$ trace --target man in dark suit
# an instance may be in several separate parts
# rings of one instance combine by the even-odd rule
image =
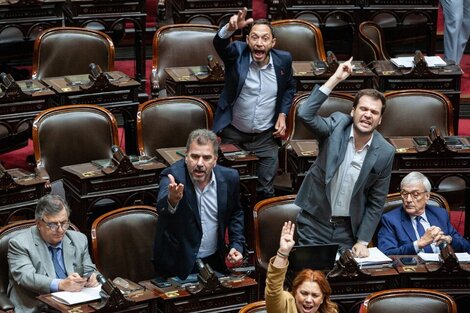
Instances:
[[[380,123],[385,106],[385,97],[379,92],[372,89],[361,90],[357,93],[350,116],[337,111],[325,119],[317,114],[322,104],[336,85],[347,78],[352,71],[351,59],[339,65],[336,71],[322,87],[316,86],[309,97],[298,109],[298,115],[308,128],[312,130],[319,138],[319,154],[315,162],[308,171],[295,201],[301,210],[297,218],[299,244],[313,244],[339,243],[341,248],[351,248],[356,256],[368,256],[367,246],[373,235],[381,216],[389,185],[394,154],[394,148],[375,130]]]
[[[296,82],[292,74],[292,58],[289,52],[273,49],[276,42],[270,23],[266,20],[259,20],[254,22],[252,18],[245,20],[247,11],[245,7],[232,17],[228,23],[220,29],[214,39],[214,45],[225,66],[225,85],[216,108],[213,130],[222,138],[222,143],[232,143],[237,144],[246,150],[254,153],[259,159],[257,172],[258,178],[257,192],[260,199],[274,196],[273,182],[278,168],[278,138],[285,135],[286,127],[286,121],[295,91]],[[241,29],[253,23],[245,42],[239,41],[231,42],[230,37],[237,29]]]
[[[434,206],[427,205],[430,195],[431,185],[426,176],[419,172],[411,172],[401,180],[401,193],[403,205],[386,213],[382,216],[381,223],[378,234],[378,248],[386,254],[391,255],[417,254],[418,252],[439,253],[441,243],[450,244],[456,252],[470,252],[470,243],[457,232],[455,228],[451,225],[449,215],[445,209]]]
[[[95,272],[96,268],[89,257],[87,237],[83,234],[72,230],[68,230],[70,210],[66,202],[56,195],[46,195],[39,200],[35,212],[36,226],[24,230],[9,241],[8,260],[10,272],[10,279],[8,289],[8,296],[15,306],[15,312],[40,312],[41,302],[35,298],[39,295],[59,291],[78,291],[85,287],[97,286],[96,274],[93,273],[89,279],[82,277],[85,273]]]
[[[160,188],[157,201],[157,209],[159,216],[157,224],[154,248],[154,261],[156,272],[165,277],[177,276],[184,279],[191,273],[197,272],[196,259],[201,259],[204,263],[208,263],[215,271],[227,271],[224,260],[225,255],[227,263],[235,264],[241,261],[244,243],[243,212],[239,202],[239,176],[236,170],[216,165],[218,153],[218,144],[216,135],[211,131],[203,129],[193,131],[190,135],[187,142],[185,158],[176,162],[170,167],[163,171],[160,178]],[[228,256],[225,245],[225,236],[227,229],[229,238]]]

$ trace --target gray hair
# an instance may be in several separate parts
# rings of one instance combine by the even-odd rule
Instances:
[[[415,184],[423,184],[427,193],[431,191],[431,184],[429,180],[426,176],[419,172],[415,171],[413,171],[406,175],[402,180],[400,184],[400,188],[403,189],[403,187],[408,185]]]
[[[48,194],[40,198],[37,204],[35,212],[35,219],[38,221],[42,219],[46,215],[55,215],[65,209],[69,218],[70,214],[70,209],[66,201],[59,196],[55,195]]]
[[[206,129],[196,129],[191,132],[188,138],[186,146],[186,151],[189,151],[190,146],[195,140],[198,145],[207,145],[210,143],[212,143],[214,151],[214,155],[216,156],[218,155],[219,145],[217,138],[217,136],[213,131]]]

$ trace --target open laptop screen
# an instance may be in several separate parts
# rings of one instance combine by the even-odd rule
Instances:
[[[322,245],[314,245],[294,246],[290,253],[289,258],[289,269],[290,269],[296,272],[303,269],[322,270],[331,270],[334,266],[339,245],[337,244],[326,244]]]

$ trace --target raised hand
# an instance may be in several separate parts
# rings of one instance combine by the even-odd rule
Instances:
[[[184,185],[180,183],[178,185],[175,181],[174,177],[170,174],[168,174],[169,182],[170,180],[168,187],[168,201],[174,208],[182,198],[183,197]]]
[[[230,19],[228,23],[228,31],[234,31],[238,29],[241,29],[250,24],[254,22],[253,18],[250,18],[246,20],[247,9],[246,7],[240,10],[239,10],[237,14],[233,15]]]
[[[295,224],[294,224],[290,221],[286,222],[285,222],[281,231],[279,250],[282,254],[284,254],[288,255],[292,249],[295,243],[294,238]]]

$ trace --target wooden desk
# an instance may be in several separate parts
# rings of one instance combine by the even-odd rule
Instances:
[[[136,134],[136,123],[137,109],[139,104],[138,95],[139,83],[122,72],[114,71],[105,73],[109,78],[110,84],[102,86],[94,85],[88,87],[90,80],[88,74],[78,75],[73,75],[42,79],[43,83],[55,92],[53,99],[56,105],[85,104],[97,104],[101,105],[115,114],[118,113],[122,114],[125,122],[124,126],[125,130],[126,147],[126,151],[129,155],[137,153]]]
[[[158,191],[158,180],[159,174],[165,166],[162,163],[154,161],[140,162],[133,163],[133,167],[121,168],[103,167],[94,162],[80,164],[62,167],[64,186],[66,197],[71,209],[71,220],[83,233],[90,234],[91,225],[94,219],[100,215],[113,209],[133,205],[137,202],[138,203],[156,206],[156,198]],[[114,168],[115,172],[106,174],[102,171],[106,170],[113,171]]]
[[[157,295],[153,291],[145,290],[140,293],[130,298],[130,299],[135,301],[135,305],[121,310],[115,311],[115,313],[140,313],[147,312],[151,313],[156,312],[156,301]],[[70,306],[60,303],[54,300],[50,294],[38,296],[38,299],[47,305],[45,312],[56,312],[69,313],[78,312],[82,313],[97,312],[90,304],[96,303],[100,302],[98,301],[90,303],[87,303]]]
[[[0,45],[2,52],[0,59],[2,61],[12,63],[20,61],[19,59],[31,59],[35,37],[41,32],[46,29],[54,27],[62,27],[64,18],[63,15],[63,6],[66,0],[46,0],[42,1],[36,0],[22,0],[16,1],[0,0],[0,35],[10,38],[11,35],[3,34],[4,30],[13,29],[18,29],[20,37],[13,37],[10,41],[4,42]]]
[[[434,189],[435,189],[444,178],[451,176],[457,176],[463,179],[466,183],[465,192],[465,226],[464,235],[468,237],[470,233],[470,149],[467,148],[454,151],[449,151],[444,149],[436,151],[430,151],[418,152],[416,148],[412,145],[413,140],[409,137],[395,137],[387,139],[397,148],[395,155],[389,191],[391,193],[400,191],[400,183],[404,176],[413,171],[419,171],[428,177]],[[461,137],[465,142],[469,142],[470,137]]]
[[[155,312],[160,313],[191,313],[195,312],[202,313],[216,312],[237,313],[245,305],[257,300],[256,292],[257,282],[248,276],[239,281],[234,281],[226,283],[229,288],[220,290],[207,294],[197,294],[193,295],[183,288],[173,286],[169,288],[160,289],[148,281],[138,283],[147,289],[153,291],[157,299],[157,308]]]
[[[13,82],[17,86],[12,86],[4,92],[0,93],[0,124],[6,125],[5,129],[9,132],[0,141],[6,146],[11,147],[23,141],[25,146],[27,141],[31,136],[32,127],[31,129],[32,122],[37,114],[44,110],[54,106],[52,99],[54,92],[39,81],[35,80],[28,80]]]
[[[273,20],[284,19],[300,19],[307,20],[320,27],[323,37],[326,50],[331,50],[337,54],[352,55],[357,59],[359,55],[359,40],[358,29],[361,22],[370,20],[380,24],[384,30],[387,48],[391,56],[403,51],[403,42],[413,40],[417,32],[424,34],[426,38],[423,47],[416,47],[416,41],[413,42],[415,49],[425,50],[428,55],[435,55],[435,50],[438,4],[438,0],[337,0],[333,1],[313,0],[264,0],[268,8],[268,18]],[[417,15],[425,22],[415,26],[411,23],[415,20]]]
[[[145,42],[146,18],[146,2],[143,0],[103,0],[99,1],[87,0],[67,0],[64,10],[65,14],[65,22],[66,26],[88,27],[94,28],[98,23],[100,27],[104,27],[104,31],[112,38],[115,45],[117,45],[124,34],[126,29],[126,23],[132,23],[134,27],[135,79],[141,83],[144,88],[146,79],[145,60]]]
[[[40,177],[21,169],[7,169],[4,173],[0,172],[0,227],[14,221],[18,220],[33,219],[37,202],[39,198],[46,194],[49,190],[46,188],[45,181]]]
[[[455,135],[458,133],[458,124],[459,118],[465,116],[470,117],[470,108],[467,108],[467,114],[461,114],[460,103],[460,94],[462,70],[459,65],[448,65],[444,67],[436,68],[430,68],[428,73],[423,74],[412,72],[410,73],[411,69],[398,68],[390,61],[375,61],[372,65],[374,71],[377,75],[379,90],[383,92],[396,90],[413,89],[426,89],[438,91],[446,95],[451,101],[453,105],[453,122]]]
[[[304,92],[310,92],[316,84],[321,85],[327,81],[334,72],[326,72],[325,69],[321,69],[312,65],[312,62],[296,61],[293,64],[293,72],[294,78],[298,80],[297,89],[297,93]],[[364,62],[360,61],[352,61],[353,68],[353,72],[348,78],[340,83],[335,87],[335,91],[350,93],[355,95],[357,91],[367,88],[373,88],[375,74],[368,68]]]

